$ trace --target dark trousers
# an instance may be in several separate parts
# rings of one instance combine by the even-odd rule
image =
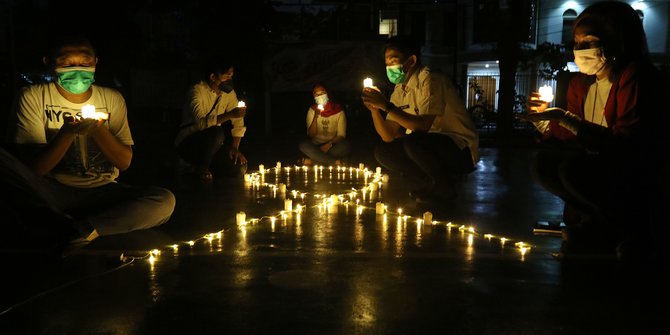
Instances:
[[[650,199],[655,192],[647,177],[652,171],[651,167],[643,164],[633,155],[621,154],[617,156],[590,154],[577,150],[567,150],[555,149],[537,152],[531,165],[531,173],[534,179],[547,190],[565,201],[564,220],[566,224],[587,224],[609,229],[613,228],[620,233],[626,225],[630,225],[630,231],[650,228]]]
[[[435,133],[420,133],[416,132],[387,143],[382,143],[375,148],[375,158],[384,168],[400,173],[404,176],[418,178],[425,181],[432,187],[453,187],[453,176],[471,172],[474,168],[469,148],[460,149],[449,136]]]
[[[208,170],[215,176],[242,176],[246,171],[247,165],[233,162],[229,155],[230,146],[225,143],[225,129],[220,126],[214,126],[190,135],[183,140],[177,147],[177,151],[182,159],[193,166],[196,170],[200,172]]]

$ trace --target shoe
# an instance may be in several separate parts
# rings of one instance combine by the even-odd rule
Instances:
[[[97,230],[93,229],[94,230],[87,235],[75,238],[71,240],[63,246],[60,252],[61,257],[67,257],[73,254],[78,250],[83,248],[99,237]]]

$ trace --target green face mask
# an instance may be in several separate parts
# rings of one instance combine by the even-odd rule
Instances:
[[[402,64],[397,64],[395,65],[387,66],[386,69],[386,73],[388,78],[393,84],[397,84],[402,83],[405,79],[406,74],[405,73],[402,68]]]
[[[70,67],[66,68],[59,68],[55,70],[58,76],[58,84],[67,91],[74,94],[80,94],[86,92],[93,83],[94,79],[95,67]]]

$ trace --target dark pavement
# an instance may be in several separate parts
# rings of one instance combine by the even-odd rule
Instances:
[[[67,258],[54,258],[30,246],[3,249],[3,285],[0,302],[0,334],[665,334],[670,330],[667,279],[660,264],[644,260],[628,265],[606,255],[587,255],[560,261],[551,255],[560,249],[561,238],[533,235],[532,228],[536,220],[560,220],[562,202],[531,181],[528,171],[529,158],[537,148],[526,138],[516,145],[496,146],[484,140],[478,169],[460,183],[460,197],[452,203],[430,208],[417,205],[406,195],[411,186],[395,175],[377,191],[362,197],[363,173],[354,172],[360,162],[373,171],[377,167],[370,152],[376,138],[353,132],[352,139],[358,143],[344,173],[325,169],[316,176],[313,170],[265,174],[264,181],[270,185],[287,184],[287,194],[275,193],[267,186],[254,187],[240,179],[222,180],[203,188],[180,178],[173,155],[155,132],[134,132],[137,143],[133,167],[122,177],[128,182],[162,185],[174,191],[178,203],[173,218],[161,228],[101,238]],[[259,163],[270,169],[279,161],[291,168],[296,158],[291,135],[277,139],[248,139],[242,145],[250,161],[249,172],[257,172]],[[340,204],[335,212],[324,209],[322,195],[342,194],[347,201],[352,188],[359,191],[348,205]],[[305,211],[281,217],[285,198],[292,199],[293,209],[300,203]],[[434,226],[416,222],[426,210],[433,212]],[[259,219],[244,226],[236,225],[236,213],[244,211],[248,220]],[[387,217],[374,213],[377,200],[388,205]],[[524,251],[515,243],[524,242],[530,246]],[[159,249],[160,255],[149,257],[151,249]],[[408,219],[397,214],[399,206]]]

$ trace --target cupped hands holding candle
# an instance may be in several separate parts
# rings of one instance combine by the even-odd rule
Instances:
[[[66,133],[84,135],[89,134],[106,120],[108,119],[107,113],[101,112],[96,112],[95,106],[86,103],[81,110],[81,114],[74,116],[64,116],[64,124],[61,130]]]

